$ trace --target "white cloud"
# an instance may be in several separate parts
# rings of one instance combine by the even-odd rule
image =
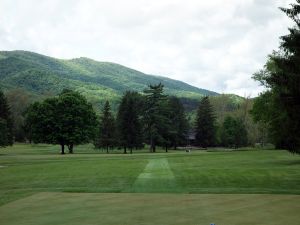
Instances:
[[[278,10],[278,6],[286,6],[293,1],[285,0],[219,0],[209,1],[187,0],[156,0],[152,1],[144,0],[63,0],[0,0],[0,50],[11,50],[20,49],[33,51],[60,58],[88,57],[101,61],[113,61],[140,70],[146,73],[166,76],[184,81],[198,87],[220,92],[227,92],[255,96],[262,89],[251,78],[252,74],[262,67],[266,60],[267,55],[279,46],[279,36],[284,35],[291,24],[285,15]]]

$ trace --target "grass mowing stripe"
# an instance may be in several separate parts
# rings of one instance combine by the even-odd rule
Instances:
[[[138,179],[150,178],[159,179],[159,178],[166,179],[174,179],[174,175],[169,166],[168,161],[166,158],[160,158],[156,159],[150,159],[144,170],[138,177]]]
[[[175,192],[178,192],[180,188],[176,182],[175,177],[169,165],[168,160],[167,158],[155,158],[153,159],[149,159],[149,161],[142,173],[138,176],[132,187],[133,188],[129,191],[136,192],[170,192],[171,190]]]

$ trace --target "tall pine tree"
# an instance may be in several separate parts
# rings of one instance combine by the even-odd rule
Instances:
[[[158,85],[149,85],[149,88],[144,91],[145,95],[145,100],[144,119],[145,133],[149,141],[150,147],[150,152],[156,152],[156,145],[160,143],[164,143],[165,141],[164,136],[164,132],[168,123],[168,119],[165,112],[166,108],[166,103],[167,97],[163,93],[163,86],[160,82]]]
[[[114,146],[116,141],[115,138],[116,133],[115,126],[115,120],[111,112],[110,105],[108,101],[106,101],[106,102],[103,109],[102,114],[100,118],[100,123],[98,139],[97,137],[95,145],[97,147],[105,148],[108,154],[109,148]]]
[[[8,146],[13,144],[13,122],[12,117],[8,103],[7,104],[7,99],[2,91],[0,89],[0,147],[3,147]]]
[[[202,98],[198,107],[195,126],[196,137],[195,138],[196,144],[204,148],[211,147],[209,146],[214,146],[215,142],[215,134],[216,130],[215,125],[215,118],[212,107],[209,101],[209,99],[207,96]]]
[[[118,136],[120,144],[124,149],[124,154],[128,148],[132,154],[133,148],[140,148],[142,145],[143,139],[141,121],[142,97],[136,92],[132,92],[128,91],[123,95],[118,111],[117,118]]]
[[[188,130],[188,122],[186,118],[185,111],[183,105],[177,97],[170,97],[168,101],[169,111],[168,115],[170,122],[169,132],[170,138],[170,145],[175,149],[180,145],[186,144],[186,138]]]

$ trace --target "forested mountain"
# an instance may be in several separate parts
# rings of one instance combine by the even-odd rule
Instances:
[[[198,99],[205,95],[214,96],[219,94],[214,92],[194,87],[183,82],[164,77],[145,74],[118,64],[107,62],[100,62],[86,58],[79,58],[68,60],[58,59],[27,51],[0,51],[0,89],[9,90],[17,88],[21,88],[33,95],[39,96],[48,95],[56,95],[65,88],[76,90],[84,95],[95,105],[101,104],[105,99],[115,103],[126,90],[142,92],[150,84],[156,84],[160,82],[164,84],[166,94],[173,95],[186,99]]]
[[[105,102],[109,100],[113,114],[116,114],[122,95],[127,91],[136,91],[141,93],[148,88],[148,84],[157,84],[161,82],[164,86],[164,94],[171,96],[178,96],[185,109],[190,126],[194,125],[196,110],[202,97],[208,95],[212,105],[216,119],[217,124],[221,125],[227,116],[232,116],[241,118],[248,123],[247,128],[251,132],[257,128],[252,126],[252,122],[247,112],[252,108],[252,101],[235,95],[227,94],[220,94],[210,91],[194,87],[183,82],[174,80],[164,77],[149,75],[123,66],[118,64],[105,62],[99,62],[86,58],[80,58],[68,60],[57,59],[35,53],[23,51],[2,51],[0,54],[0,89],[3,89],[8,100],[14,119],[14,131],[16,140],[22,140],[23,135],[24,113],[29,105],[33,102],[42,100],[49,97],[58,95],[63,89],[69,89],[77,91],[86,97],[93,105],[98,115],[101,114]],[[253,138],[253,143],[256,138],[256,134]]]

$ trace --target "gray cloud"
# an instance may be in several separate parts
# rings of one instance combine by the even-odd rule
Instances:
[[[162,0],[158,1],[138,0],[63,0],[0,0],[0,50],[8,50],[23,49],[61,58],[72,58],[82,56],[90,57],[97,60],[117,62],[150,74],[162,75],[187,82],[195,86],[221,92],[255,96],[261,89],[258,84],[251,80],[251,75],[264,65],[267,55],[279,47],[279,36],[284,35],[291,24],[284,14],[278,10],[278,6],[286,6],[293,1],[285,0],[216,0],[212,1],[182,0]]]

